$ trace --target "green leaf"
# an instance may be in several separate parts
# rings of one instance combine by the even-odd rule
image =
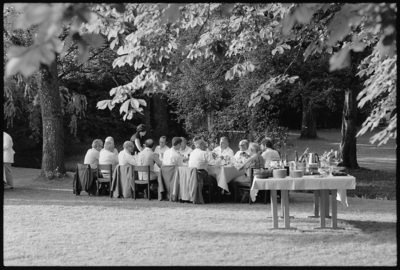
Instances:
[[[97,106],[96,104],[97,109],[101,109],[102,110],[106,108],[107,108],[107,106],[110,101],[111,100],[104,100],[97,102]]]
[[[343,48],[332,56],[331,57],[329,61],[330,67],[329,69],[330,71],[331,72],[335,70],[339,70],[349,66],[350,64],[350,57],[349,53],[350,51],[349,47],[344,47],[346,48]]]
[[[127,115],[129,108],[130,100],[127,100],[121,105],[120,110],[120,114],[124,113],[124,111]]]
[[[298,7],[297,7],[294,13],[294,16],[298,22],[302,24],[306,24],[310,22],[315,12],[315,4],[302,4]]]
[[[105,40],[102,35],[98,34],[90,33],[86,34],[81,35],[81,38],[89,45],[95,48],[100,48],[105,42]]]
[[[22,29],[26,29],[32,26],[32,25],[36,25],[41,23],[45,21],[51,16],[52,10],[49,4],[19,4],[21,5],[16,8],[22,12],[22,14],[17,18],[15,26],[18,30],[18,28]]]
[[[112,3],[111,8],[115,8],[117,12],[122,13],[126,12],[125,11],[125,4],[113,4]]]

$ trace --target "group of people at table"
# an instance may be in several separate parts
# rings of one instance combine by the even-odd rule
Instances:
[[[92,144],[92,148],[87,151],[84,160],[84,164],[90,164],[91,168],[97,168],[97,164],[111,164],[113,169],[118,165],[150,166],[150,180],[156,180],[162,166],[186,166],[195,168],[201,171],[207,171],[209,166],[232,166],[244,173],[231,181],[230,185],[241,184],[250,186],[249,169],[253,168],[256,169],[269,167],[270,162],[275,162],[280,160],[280,156],[279,152],[273,149],[272,139],[266,138],[262,140],[261,145],[257,143],[242,139],[239,143],[239,149],[235,154],[229,146],[229,141],[227,137],[220,137],[219,146],[212,149],[201,136],[195,136],[192,141],[194,149],[188,146],[187,141],[184,137],[173,137],[171,141],[171,148],[166,145],[166,136],[160,137],[158,145],[154,149],[154,140],[145,138],[146,133],[145,126],[141,124],[137,128],[136,133],[132,136],[130,140],[123,143],[123,149],[118,153],[112,137],[107,137],[104,143],[104,147],[101,139],[95,139]],[[138,180],[148,180],[148,175],[144,172],[138,174]],[[216,179],[208,175],[207,180],[211,185],[216,186]],[[101,171],[104,176],[105,171]]]

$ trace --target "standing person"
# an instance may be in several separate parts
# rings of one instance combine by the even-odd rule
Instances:
[[[280,160],[280,156],[279,152],[273,149],[273,144],[271,139],[269,138],[264,138],[261,143],[262,157],[264,158],[265,162],[265,167],[269,167],[271,161],[278,161]]]
[[[99,164],[99,158],[100,152],[103,147],[103,143],[101,139],[95,139],[92,143],[92,148],[88,150],[84,158],[84,164],[90,164],[90,166],[92,169],[96,169],[98,164]]]
[[[156,147],[154,152],[158,154],[161,161],[163,160],[163,156],[166,150],[170,149],[166,144],[166,136],[161,136],[159,140],[159,145]]]
[[[178,166],[182,166],[183,164],[183,156],[178,152],[181,147],[182,139],[179,137],[173,137],[172,142],[172,148],[169,149],[165,151],[163,158],[162,164],[166,166],[171,166],[173,165]]]
[[[13,178],[11,172],[11,164],[14,163],[14,156],[15,152],[13,149],[13,141],[11,136],[7,133],[3,131],[3,174],[4,188],[13,189]]]
[[[146,133],[145,126],[144,124],[139,124],[136,129],[136,133],[131,137],[130,142],[131,140],[134,144],[134,154],[138,154],[140,152],[144,149],[144,145]]]

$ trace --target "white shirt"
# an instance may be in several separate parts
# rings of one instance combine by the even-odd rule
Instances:
[[[265,163],[265,167],[269,167],[270,162],[273,161],[279,161],[280,159],[279,152],[273,149],[269,148],[267,148],[262,154],[263,159],[264,157]]]
[[[118,164],[118,154],[114,152],[111,152],[103,148],[104,149],[101,149],[99,156],[99,164],[111,164],[114,166]],[[115,148],[114,150],[116,150]]]
[[[209,164],[211,163],[212,159],[211,155],[207,153],[207,152],[197,148],[191,152],[188,163],[188,167],[194,167],[198,169],[202,169],[206,170]]]
[[[143,166],[150,166],[150,179],[157,179],[157,175],[154,171],[154,164],[158,162],[161,163],[159,160],[158,156],[155,154],[151,148],[146,147],[145,149],[138,154],[138,165]],[[148,177],[147,173],[139,172],[138,173],[139,180],[148,180]]]
[[[181,166],[183,165],[183,158],[179,153],[178,151],[173,148],[171,148],[164,152],[162,163],[162,164],[168,166],[174,165]]]
[[[219,146],[215,148],[212,152],[218,155],[219,156],[228,156],[232,158],[233,156],[234,158],[234,153],[232,149],[229,147],[228,147],[223,150],[222,150],[220,146]]]
[[[124,149],[119,153],[118,157],[119,165],[137,165],[137,161],[135,157],[130,152],[125,149]]]
[[[234,156],[235,163],[239,165],[239,164],[243,164],[250,158],[251,154],[250,154],[249,150],[243,151],[239,150],[239,152],[238,150]],[[240,154],[245,153],[249,156],[249,157],[245,157],[242,155]]]
[[[3,162],[6,163],[14,163],[14,154],[15,152],[12,147],[13,147],[13,143],[12,139],[10,135],[3,131]]]
[[[164,159],[163,158],[163,156],[166,150],[167,151],[169,149],[171,149],[166,145],[163,147],[162,148],[158,145],[155,149],[154,153],[157,153],[159,156],[160,160]]]
[[[84,164],[90,164],[91,168],[93,169],[97,168],[97,164],[99,164],[99,157],[100,153],[97,149],[93,148],[92,148],[87,151],[87,152],[84,159]]]
[[[190,153],[194,150],[186,145],[186,148],[184,150],[180,149],[179,152],[181,154],[186,158],[188,158]]]

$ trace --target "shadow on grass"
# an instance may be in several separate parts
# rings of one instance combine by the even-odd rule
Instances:
[[[387,232],[391,233],[396,234],[396,226],[397,226],[396,222],[387,222],[367,221],[347,220],[342,220],[342,221],[347,223],[347,224],[351,225],[365,233]]]

